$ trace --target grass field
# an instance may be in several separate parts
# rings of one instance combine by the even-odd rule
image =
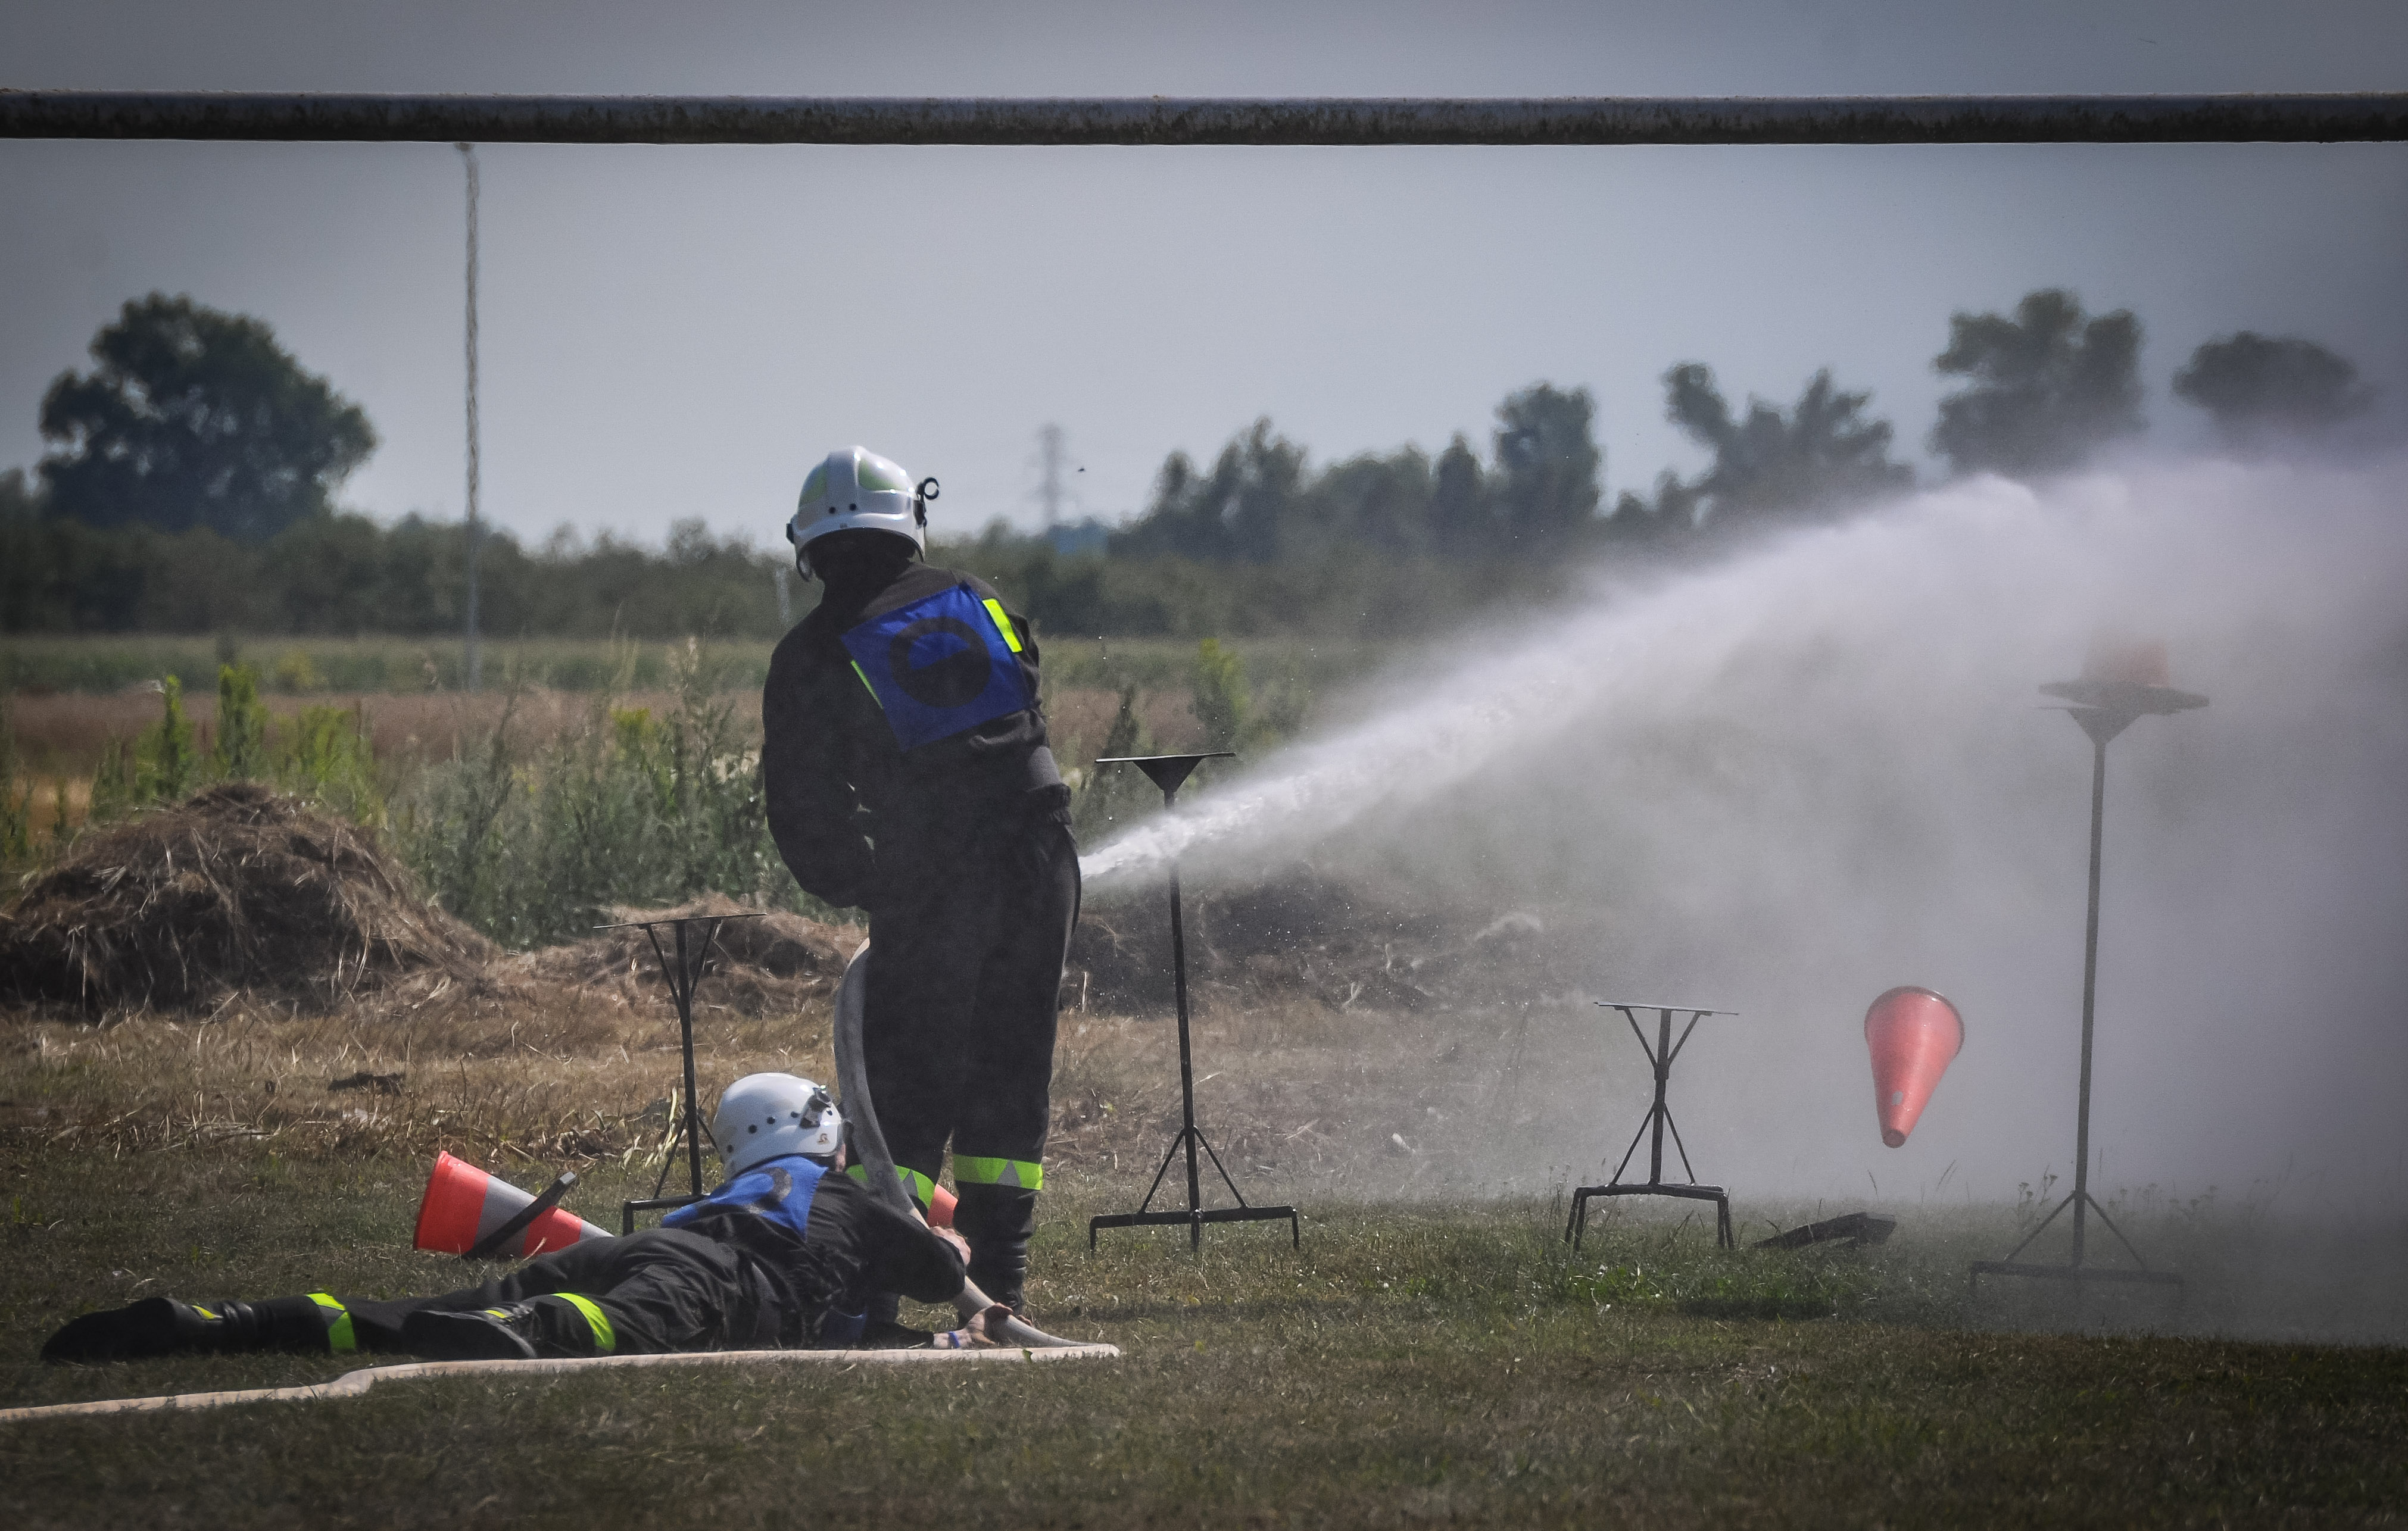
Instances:
[[[1305,1207],[1302,1251],[1273,1227],[1215,1229],[1199,1259],[1173,1234],[1114,1233],[1090,1256],[1083,1218],[1135,1203],[1173,1100],[1162,1026],[1098,1018],[1072,1022],[1061,1059],[1056,1146],[1030,1298],[1048,1327],[1123,1346],[1125,1360],[1035,1367],[405,1383],[355,1401],[0,1426],[0,1515],[10,1524],[2391,1524],[2408,1510],[2408,1351],[2143,1332],[2246,1326],[2270,1226],[2152,1213],[2142,1237],[2195,1274],[2191,1304],[2021,1294],[1968,1304],[1963,1263],[2014,1237],[2013,1208],[1915,1216],[1882,1249],[1718,1252],[1696,1221],[1612,1220],[1571,1255],[1554,1197],[1374,1199],[1413,1182],[1370,1153],[1439,1038],[1426,1019],[1304,1015],[1208,1018],[1201,1045],[1227,1063],[1204,1100],[1251,1185]],[[0,1405],[293,1383],[336,1371],[335,1361],[255,1356],[50,1369],[34,1361],[41,1335],[74,1311],[145,1295],[397,1294],[454,1284],[462,1265],[406,1247],[427,1156],[437,1141],[539,1180],[538,1164],[575,1160],[589,1177],[574,1204],[601,1222],[623,1195],[650,1193],[662,1121],[646,1108],[674,1069],[657,1016],[561,1006],[509,1016],[430,1003],[414,1009],[311,1016],[236,1003],[215,1020],[1,1018]],[[824,1067],[824,1018],[816,1005],[782,1018],[705,1014],[705,1079],[771,1062]],[[2338,1303],[2397,1325],[2399,1250],[2354,1251],[2365,1276],[2302,1327],[2330,1330]],[[401,1095],[328,1092],[329,1080],[362,1069],[403,1072]],[[1309,1089],[1326,1053],[1347,1057],[1342,1121]],[[1286,1118],[1311,1114],[1329,1148],[1306,1162]],[[1742,1204],[1756,1229],[1804,1210]]]

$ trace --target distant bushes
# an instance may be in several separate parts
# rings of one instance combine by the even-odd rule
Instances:
[[[266,635],[451,635],[464,626],[467,537],[463,526],[409,516],[388,527],[355,514],[309,518],[257,543],[236,542],[205,528],[170,533],[141,526],[102,529],[47,514],[18,486],[0,483],[0,629],[7,632],[236,633]],[[653,552],[607,537],[589,544],[560,537],[531,552],[507,533],[488,530],[480,550],[480,627],[493,636],[681,637],[688,635],[774,637],[782,632],[777,579],[784,559],[758,552],[739,539],[714,540],[697,521],[675,524],[665,550]]]

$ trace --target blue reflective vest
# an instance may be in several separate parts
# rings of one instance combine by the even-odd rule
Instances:
[[[1034,699],[1018,658],[1024,644],[998,601],[982,600],[968,585],[956,585],[858,623],[840,637],[854,668],[880,705],[900,749],[907,750],[953,737],[980,724],[1033,707]]]
[[[662,1218],[662,1227],[682,1226],[715,1206],[735,1206],[788,1226],[799,1239],[809,1239],[809,1214],[813,1194],[825,1170],[811,1159],[799,1155],[787,1155],[765,1161],[715,1189],[701,1201],[675,1209]]]

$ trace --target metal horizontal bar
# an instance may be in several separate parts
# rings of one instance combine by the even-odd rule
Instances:
[[[0,138],[35,138],[629,144],[1168,145],[1799,145],[2400,141],[2408,137],[2408,93],[1824,97],[1308,98],[945,98],[265,93],[0,90]]]
[[[1291,1221],[1297,1215],[1294,1208],[1283,1206],[1207,1209],[1193,1213],[1176,1209],[1163,1211],[1100,1215],[1091,1218],[1091,1229],[1140,1226],[1185,1226],[1197,1223],[1209,1223],[1262,1221]]]
[[[1716,1201],[1727,1199],[1727,1193],[1724,1187],[1685,1183],[1659,1182],[1616,1182],[1604,1185],[1579,1187],[1574,1192],[1575,1198],[1625,1195],[1661,1195]]]

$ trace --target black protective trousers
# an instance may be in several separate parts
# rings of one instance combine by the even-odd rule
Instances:
[[[956,1226],[972,1246],[971,1278],[998,1298],[1017,1296],[1047,1132],[1060,980],[1081,898],[1077,854],[1067,810],[1043,800],[1006,808],[947,830],[915,826],[878,841],[864,1025],[865,1064],[881,1126],[896,1164],[934,1179],[950,1138],[961,1201]]]
[[[543,1254],[490,1281],[431,1297],[380,1301],[338,1296],[351,1317],[356,1343],[363,1351],[407,1352],[400,1331],[408,1315],[421,1309],[468,1311],[530,1301],[536,1305],[538,1351],[543,1354],[652,1353],[774,1346],[779,1323],[773,1297],[733,1247],[681,1229],[647,1229],[624,1238],[586,1240],[565,1250]],[[565,1299],[540,1300],[566,1292],[582,1296],[602,1311],[611,1337],[606,1348],[584,1311]]]

